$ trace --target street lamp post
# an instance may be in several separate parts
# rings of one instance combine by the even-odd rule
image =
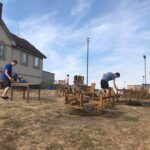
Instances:
[[[146,55],[143,55],[144,61],[144,65],[145,77],[145,89],[146,87]]]
[[[124,89],[126,89],[126,81],[124,81]]]
[[[88,80],[89,68],[89,46],[90,38],[87,38],[87,86],[88,84]]]
[[[68,73],[67,75],[67,85],[69,85],[69,79],[70,75]]]
[[[143,76],[143,89],[145,87],[144,80],[145,76],[143,74],[142,78]]]

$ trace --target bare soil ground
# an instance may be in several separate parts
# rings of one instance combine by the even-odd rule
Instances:
[[[150,150],[150,102],[143,106],[139,106],[117,105],[112,109],[106,110],[104,114],[100,114],[95,112],[82,112],[68,108],[64,104],[64,97],[56,97],[54,92],[46,91],[42,91],[41,101],[38,101],[36,97],[36,93],[32,91],[32,99],[29,104],[24,100],[23,100],[20,92],[15,92],[16,94],[13,102],[9,101],[0,100],[0,150]]]

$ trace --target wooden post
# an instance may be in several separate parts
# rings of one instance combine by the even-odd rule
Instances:
[[[23,99],[25,99],[25,88],[23,88]]]
[[[13,86],[11,86],[11,102],[13,99]]]
[[[65,104],[69,103],[68,102],[68,95],[69,94],[65,93]]]
[[[29,92],[30,88],[29,90],[29,84],[27,87],[27,102],[29,102]]]
[[[83,107],[83,93],[81,93],[80,98],[80,107]]]
[[[103,100],[103,93],[101,93],[99,99],[99,103],[98,110],[103,112],[104,107]]]
[[[41,90],[39,86],[39,88],[38,95],[39,93],[38,98],[40,101],[40,91],[41,93],[40,89]]]

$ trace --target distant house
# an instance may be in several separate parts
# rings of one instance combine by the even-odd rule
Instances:
[[[136,90],[140,90],[144,88],[149,89],[150,89],[150,84],[146,84],[146,86],[145,88],[145,84],[140,84],[142,85],[128,85],[127,88],[129,89]]]
[[[128,89],[137,90],[141,90],[142,89],[142,85],[128,85],[127,87]]]
[[[42,83],[42,87],[48,87],[50,84],[55,82],[55,74],[50,72],[44,71],[43,72],[43,76],[42,74],[43,79]]]
[[[14,66],[13,72],[17,73],[19,76],[23,77],[30,82],[40,84],[38,83],[42,83],[44,79],[43,72],[43,60],[46,59],[46,56],[42,53],[30,43],[26,40],[19,37],[14,34],[10,33],[2,18],[2,8],[3,6],[1,2],[0,5],[0,71],[1,73],[5,65],[15,59],[18,60],[18,64],[15,68]]]

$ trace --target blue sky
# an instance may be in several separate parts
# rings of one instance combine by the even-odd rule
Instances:
[[[89,77],[90,82],[96,82],[98,88],[100,79],[105,72],[121,72],[121,77],[117,82],[119,87],[124,87],[124,81],[128,84],[142,84],[142,77],[144,73],[143,54],[146,54],[147,58],[147,79],[150,83],[150,49],[150,0],[76,0],[28,0],[24,1],[18,0],[0,0],[4,5],[3,18],[11,32],[18,34],[17,29],[17,23],[20,31],[20,36],[27,39],[32,43],[46,55],[48,59],[44,61],[44,69],[48,71],[56,73],[56,79],[64,79],[66,74],[70,74],[72,79],[75,74],[86,75],[86,38],[90,36],[90,54]]]

